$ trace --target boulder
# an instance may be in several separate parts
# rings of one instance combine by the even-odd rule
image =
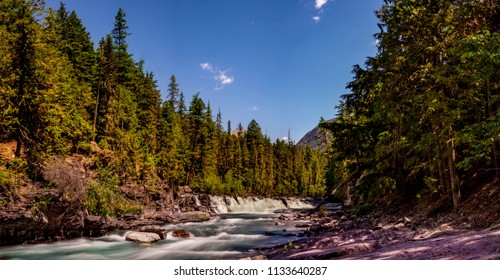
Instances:
[[[188,211],[190,212],[179,213],[175,215],[174,220],[175,223],[198,222],[207,221],[211,218],[210,214],[206,212],[196,211]]]
[[[163,240],[167,238],[167,233],[166,229],[156,225],[151,225],[153,226],[144,226],[139,229],[139,232],[146,232],[155,233],[159,235],[162,241]]]
[[[118,227],[118,219],[111,217],[105,217],[90,215],[85,216],[83,232],[84,236],[93,237],[97,237],[105,235],[108,232],[114,230]]]
[[[178,229],[173,231],[172,236],[178,238],[188,238],[190,237],[190,233],[186,230],[182,229]]]
[[[131,232],[127,234],[126,239],[128,241],[138,242],[143,243],[150,243],[159,241],[161,239],[160,235],[150,232]]]

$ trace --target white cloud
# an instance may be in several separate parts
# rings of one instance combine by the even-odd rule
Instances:
[[[227,71],[219,71],[218,74],[217,79],[221,84],[222,85],[228,85],[233,83],[234,81],[234,77],[230,76],[227,76],[225,72]]]
[[[211,64],[206,62],[207,63],[201,63],[200,66],[202,69],[202,70],[206,70],[211,71],[213,70],[213,68]]]
[[[210,72],[213,76],[213,79],[218,82],[217,83],[215,90],[220,90],[224,88],[226,86],[232,84],[235,80],[234,76],[230,76],[226,73],[230,70],[219,70],[218,68],[207,62],[204,63],[201,63],[200,66],[202,70]]]
[[[261,109],[259,107],[255,106],[254,105],[251,109],[251,111],[258,111]]]
[[[321,19],[320,16],[316,16],[312,17],[312,18],[315,23],[319,23]]]
[[[315,8],[319,10],[320,9],[329,1],[327,0],[315,0]]]

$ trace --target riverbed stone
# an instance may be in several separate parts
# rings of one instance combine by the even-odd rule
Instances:
[[[305,223],[299,223],[294,225],[296,226],[294,227],[301,228],[308,228],[312,225],[311,224]]]
[[[158,234],[150,232],[131,232],[126,236],[126,240],[129,241],[137,242],[142,243],[150,243],[159,241],[162,238]]]
[[[177,229],[173,231],[172,236],[178,238],[188,238],[190,237],[190,233],[187,230],[183,229]]]
[[[206,212],[198,211],[189,211],[187,212],[175,214],[174,221],[176,223],[197,222],[201,222],[210,220],[211,218],[210,214]]]
[[[167,233],[166,229],[156,225],[152,225],[150,226],[144,226],[139,229],[140,232],[146,232],[155,233],[159,235],[162,241],[163,240],[167,238]]]

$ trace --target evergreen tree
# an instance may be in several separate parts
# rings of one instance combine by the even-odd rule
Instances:
[[[168,95],[167,97],[171,107],[175,110],[178,110],[180,106],[179,105],[179,99],[180,95],[179,90],[175,75],[172,75],[170,78],[170,82],[168,86]]]
[[[65,4],[61,3],[59,9],[56,13],[55,19],[52,27],[59,37],[56,46],[60,50],[66,55],[73,66],[73,72],[80,82],[91,83],[94,75],[93,68],[95,61],[95,54],[94,47],[89,34],[74,10],[69,14],[66,9]]]
[[[129,35],[132,35],[128,32],[128,28],[126,20],[126,15],[123,9],[120,7],[115,17],[114,27],[112,31],[113,45],[115,49],[116,54],[117,70],[117,81],[122,84],[126,84],[130,82],[132,73],[133,66],[133,62],[131,56],[127,51],[128,45],[126,40]]]
[[[473,163],[478,164],[486,154],[492,155],[493,166],[497,157],[495,143],[498,136],[489,129],[478,129],[494,123],[493,108],[484,110],[491,104],[491,80],[499,79],[493,68],[499,63],[491,56],[473,71],[465,62],[473,62],[481,56],[479,51],[470,52],[471,42],[479,38],[487,40],[482,42],[484,54],[494,51],[495,46],[485,42],[496,42],[498,27],[489,27],[487,23],[492,10],[490,1],[471,3],[464,1],[385,1],[385,5],[377,12],[381,32],[375,35],[380,44],[377,56],[367,59],[365,68],[354,66],[354,79],[348,86],[352,93],[343,96],[339,117],[334,124],[322,124],[332,130],[335,143],[332,150],[337,177],[356,178],[358,190],[368,198],[376,193],[383,194],[396,189],[406,197],[418,196],[425,191],[449,194],[455,208],[459,207],[461,194],[460,189],[462,180]],[[483,21],[485,25],[478,25],[477,21]],[[488,113],[492,122],[486,121]]]

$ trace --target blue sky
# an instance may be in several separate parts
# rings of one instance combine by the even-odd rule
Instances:
[[[287,136],[289,129],[293,140],[298,141],[303,135],[316,126],[321,116],[327,119],[336,115],[335,107],[339,102],[339,96],[347,92],[345,86],[352,78],[351,69],[354,64],[363,64],[366,57],[375,55],[376,47],[372,35],[378,31],[377,22],[374,11],[382,5],[381,0],[142,0],[63,0],[69,10],[75,10],[83,22],[96,45],[98,41],[112,30],[115,15],[120,7],[124,9],[130,33],[127,42],[135,60],[144,59],[146,70],[153,72],[164,97],[170,76],[175,74],[188,103],[197,91],[205,101],[209,101],[215,114],[220,107],[224,123],[231,119],[233,130],[240,121],[244,127],[254,118],[273,140]],[[47,0],[47,6],[58,9],[60,0]]]

